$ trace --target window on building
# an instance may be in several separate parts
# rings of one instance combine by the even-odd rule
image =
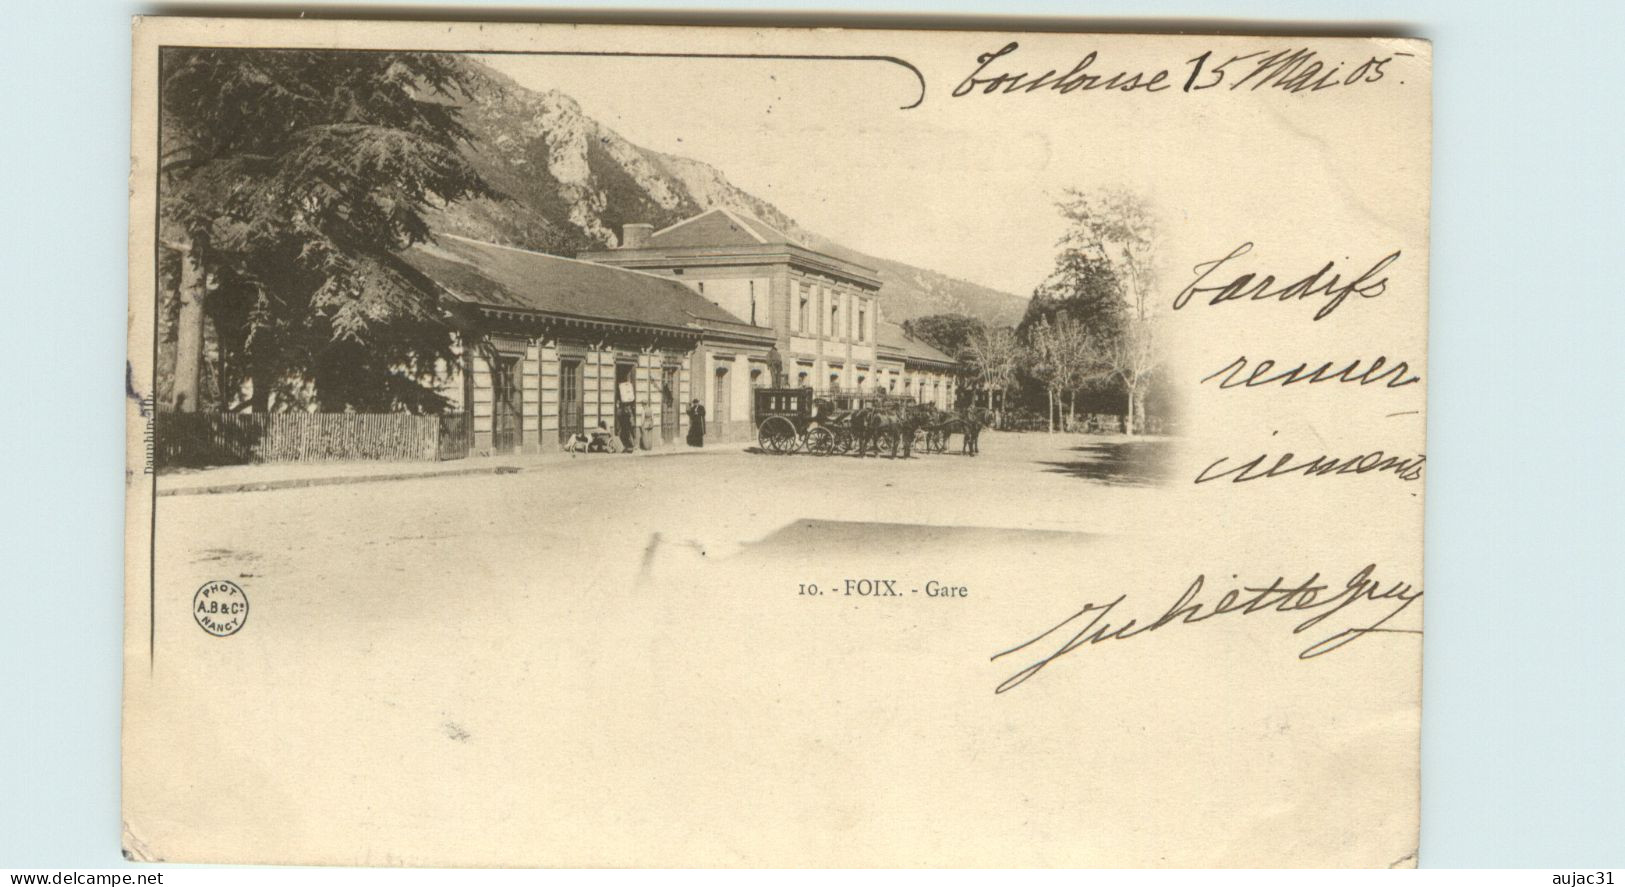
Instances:
[[[729,378],[728,369],[719,366],[715,371],[712,410],[712,420],[718,422],[728,422],[731,417],[731,404]]]
[[[859,301],[857,320],[857,341],[864,342],[866,338],[867,322],[867,316],[868,314],[866,301]]]
[[[838,295],[832,294],[829,300],[829,323],[827,335],[832,338],[837,337],[839,328],[839,300]]]
[[[796,330],[806,332],[809,324],[810,287],[806,284],[802,284],[799,289],[799,300],[796,318]]]
[[[757,295],[755,285],[755,281],[751,279],[748,283],[749,307],[749,320],[752,325],[759,325],[758,320],[758,314]]]

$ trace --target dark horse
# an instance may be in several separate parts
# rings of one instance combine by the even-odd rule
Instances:
[[[856,445],[856,453],[860,458],[872,452],[878,456],[883,444],[889,451],[890,457],[895,458],[900,454],[904,458],[911,458],[916,428],[921,427],[924,418],[917,410],[904,407],[889,410],[866,407],[855,412],[852,417],[851,424]]]
[[[979,440],[981,431],[988,424],[990,417],[985,409],[972,406],[955,412],[943,414],[942,418],[931,427],[928,433],[933,438],[937,451],[945,451],[952,435],[958,434],[962,435],[961,454],[967,456],[975,456],[979,454]]]
[[[979,454],[979,440],[981,432],[991,419],[990,412],[983,408],[972,406],[961,411],[956,421],[960,424],[962,435],[962,455],[975,456]]]

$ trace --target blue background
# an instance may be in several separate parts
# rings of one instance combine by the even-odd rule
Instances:
[[[1107,17],[1115,28],[1149,19],[1200,20],[1200,27],[1359,21],[1397,27],[1434,41],[1435,81],[1422,865],[1439,867],[1625,867],[1625,589],[1617,560],[1624,545],[1620,376],[1622,217],[1622,6],[1602,3],[1185,0],[1181,2],[901,2],[897,0],[826,0],[816,3],[714,4],[725,9],[827,10]],[[3,285],[0,463],[6,466],[0,563],[0,867],[117,867],[123,509],[121,486],[129,100],[129,16],[155,9],[116,2],[9,3],[3,57]],[[646,10],[679,9],[677,4],[625,3]]]

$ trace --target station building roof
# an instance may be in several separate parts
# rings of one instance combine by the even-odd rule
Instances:
[[[751,326],[678,281],[667,277],[440,233],[434,242],[415,245],[401,253],[402,260],[428,278],[452,299],[476,307],[675,330],[705,330],[772,340],[772,331]]]

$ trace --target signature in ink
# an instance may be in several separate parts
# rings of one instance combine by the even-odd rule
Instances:
[[[1028,71],[984,74],[991,64],[1018,50],[1019,43],[1011,41],[998,50],[979,54],[976,58],[978,66],[952,90],[951,97],[958,98],[978,92],[987,95],[1036,92],[1042,90],[1065,94],[1081,91],[1134,92],[1160,92],[1172,86],[1169,70],[1143,71],[1119,70],[1107,73],[1097,73],[1090,70],[1098,60],[1098,53],[1090,50],[1063,74],[1057,67],[1038,75]]]
[[[993,662],[1033,648],[1046,649],[1044,641],[1065,638],[1059,645],[1002,681],[994,690],[1000,695],[1028,681],[1055,661],[1084,647],[1115,640],[1124,640],[1176,624],[1191,625],[1226,615],[1249,616],[1264,612],[1312,613],[1291,629],[1294,635],[1314,630],[1330,618],[1362,602],[1392,604],[1381,617],[1362,627],[1345,628],[1315,641],[1298,654],[1301,661],[1327,654],[1371,633],[1421,634],[1421,630],[1389,628],[1384,626],[1423,596],[1423,590],[1403,581],[1385,583],[1374,578],[1378,566],[1369,563],[1348,580],[1342,589],[1333,592],[1317,573],[1292,586],[1282,576],[1263,586],[1241,586],[1229,589],[1216,601],[1198,601],[1207,583],[1205,575],[1198,575],[1181,596],[1156,619],[1143,624],[1132,618],[1122,621],[1115,614],[1128,598],[1126,593],[1106,603],[1088,603],[1065,619],[1031,639],[991,656]]]
[[[1284,285],[1277,285],[1277,275],[1268,274],[1261,277],[1255,272],[1242,273],[1227,282],[1204,285],[1209,277],[1225,265],[1252,251],[1254,243],[1246,241],[1221,258],[1195,265],[1193,269],[1199,275],[1174,298],[1172,306],[1175,310],[1183,309],[1195,296],[1211,296],[1206,303],[1211,306],[1238,300],[1287,302],[1322,296],[1327,300],[1312,317],[1316,322],[1330,315],[1352,295],[1367,299],[1379,297],[1386,291],[1389,278],[1381,273],[1400,258],[1402,252],[1397,250],[1382,258],[1357,277],[1344,283],[1342,273],[1334,273],[1335,262],[1327,261],[1319,270]]]
[[[1367,363],[1357,357],[1334,371],[1337,362],[1326,361],[1312,371],[1307,360],[1287,369],[1277,369],[1277,360],[1266,359],[1250,364],[1246,355],[1235,358],[1226,366],[1202,378],[1198,384],[1205,384],[1218,377],[1225,376],[1217,385],[1221,389],[1278,385],[1283,387],[1301,383],[1313,385],[1328,381],[1357,384],[1361,386],[1383,383],[1385,388],[1399,388],[1421,382],[1420,376],[1411,372],[1407,361],[1399,361],[1389,365],[1387,357],[1381,354]]]
[[[1280,453],[1273,465],[1265,466],[1270,453],[1261,453],[1248,460],[1229,465],[1220,471],[1219,466],[1229,462],[1231,456],[1221,456],[1195,476],[1196,485],[1227,478],[1234,484],[1249,481],[1265,481],[1272,478],[1284,478],[1290,474],[1302,474],[1307,478],[1322,478],[1328,474],[1351,474],[1390,473],[1403,481],[1420,481],[1427,457],[1421,453],[1406,459],[1376,450],[1361,455],[1339,458],[1322,453],[1314,458],[1298,458],[1297,453]]]
[[[1221,457],[1202,470],[1192,483],[1201,484],[1228,477],[1235,483],[1300,474],[1306,477],[1316,477],[1335,474],[1391,473],[1402,481],[1410,482],[1421,479],[1426,461],[1425,455],[1405,458],[1375,450],[1361,455],[1339,458],[1324,454],[1300,460],[1296,453],[1282,453],[1271,466],[1264,467],[1269,455],[1265,454],[1216,470],[1230,461],[1230,457]]]

